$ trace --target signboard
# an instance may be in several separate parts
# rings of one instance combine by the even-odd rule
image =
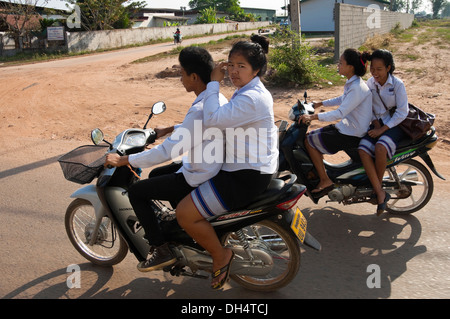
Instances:
[[[64,27],[62,26],[60,27],[47,27],[47,40],[50,41],[57,41],[64,40]]]

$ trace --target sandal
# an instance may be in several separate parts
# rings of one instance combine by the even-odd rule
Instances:
[[[311,193],[314,198],[318,198],[322,197],[326,195],[331,191],[334,189],[334,184],[333,184],[323,188],[319,187],[311,191]]]
[[[385,211],[387,204],[387,203],[391,198],[390,194],[386,192],[385,193],[385,198],[383,202],[377,205],[377,213],[376,211],[377,216],[379,216]]]
[[[229,263],[220,269],[216,271],[212,274],[212,279],[214,279],[218,277],[224,273],[225,272],[226,272],[226,276],[221,280],[215,284],[213,284],[212,283],[211,288],[216,290],[222,288],[229,278],[230,267],[234,258],[235,255],[233,251],[232,250],[232,255],[230,259]]]

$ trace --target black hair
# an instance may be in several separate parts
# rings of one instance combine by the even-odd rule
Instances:
[[[240,41],[234,44],[231,50],[230,49],[229,57],[234,54],[238,53],[244,56],[251,66],[253,70],[259,70],[257,75],[261,76],[265,74],[267,66],[267,59],[266,55],[269,49],[269,40],[265,36],[255,35],[257,34],[251,36],[250,41]]]
[[[374,59],[379,59],[383,60],[386,67],[386,68],[390,66],[391,66],[389,73],[391,74],[393,73],[395,69],[395,65],[392,53],[390,51],[383,49],[377,49],[379,50],[375,50],[371,55],[369,59],[371,61]]]
[[[355,49],[346,49],[343,54],[343,56],[348,65],[353,65],[354,69],[356,75],[361,77],[361,76],[365,75],[366,71],[367,71],[366,64],[370,57],[370,53],[369,52],[365,52],[361,53]]]
[[[211,73],[214,67],[214,62],[211,55],[206,49],[196,46],[185,47],[180,53],[179,56],[179,60],[180,64],[189,76],[191,73],[196,73],[205,84],[209,83],[211,80]]]

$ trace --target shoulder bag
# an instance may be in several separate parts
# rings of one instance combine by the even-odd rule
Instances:
[[[398,125],[412,140],[416,140],[424,136],[433,124],[435,119],[435,115],[425,112],[419,108],[409,103],[408,102],[409,111],[405,119]],[[379,97],[384,107],[388,110],[379,92],[378,86],[376,86]]]

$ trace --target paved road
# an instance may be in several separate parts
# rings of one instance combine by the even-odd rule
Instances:
[[[374,205],[343,206],[327,204],[323,201],[314,206],[307,198],[302,198],[298,204],[308,218],[310,231],[322,242],[323,251],[319,253],[309,249],[303,250],[301,271],[290,285],[274,293],[257,293],[246,290],[231,282],[223,292],[216,292],[209,289],[209,281],[185,277],[173,277],[162,272],[143,274],[136,270],[136,260],[130,253],[122,263],[112,268],[101,268],[92,265],[80,256],[71,245],[65,233],[64,224],[64,212],[70,201],[69,196],[79,186],[65,180],[56,161],[59,156],[78,146],[78,142],[57,140],[18,139],[17,145],[3,147],[0,151],[0,270],[0,298],[102,298],[201,299],[247,298],[262,299],[331,298],[448,298],[450,294],[449,255],[449,221],[446,216],[450,201],[447,183],[435,178],[435,192],[432,200],[425,208],[413,215],[405,217],[385,216],[379,219],[373,215]],[[81,63],[85,59],[101,59],[119,54],[119,51],[26,66],[19,68],[62,67],[63,63]],[[73,264],[81,269],[80,288],[69,288],[66,281],[71,273],[68,267]],[[441,172],[450,172],[450,165],[447,160],[448,155],[437,152],[431,154]],[[143,47],[123,51],[133,60],[139,55],[146,56],[152,48]],[[374,283],[371,277],[374,268],[379,270],[379,288],[369,288],[367,282]]]

